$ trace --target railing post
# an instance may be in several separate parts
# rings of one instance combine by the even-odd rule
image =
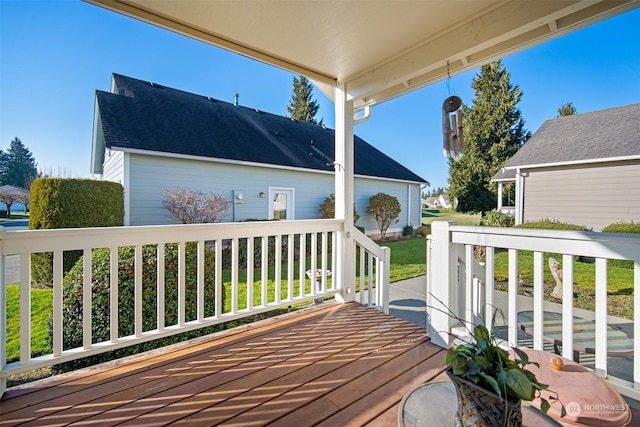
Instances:
[[[380,298],[379,303],[383,312],[389,315],[389,299],[390,267],[390,257],[391,251],[389,247],[382,247],[382,249],[384,256],[380,263],[382,267],[378,269],[377,277],[379,281],[378,286]]]
[[[431,235],[430,260],[428,260],[429,269],[428,274],[430,276],[428,281],[427,298],[429,302],[427,309],[427,331],[433,343],[445,348],[449,347],[452,341],[450,332],[455,320],[451,313],[457,313],[457,302],[452,287],[457,285],[457,278],[455,272],[456,265],[451,260],[451,249],[450,226],[456,223],[442,221],[432,222]]]

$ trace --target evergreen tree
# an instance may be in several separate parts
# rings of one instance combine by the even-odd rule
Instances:
[[[6,153],[0,150],[0,183],[3,185],[9,185],[24,188],[29,188],[31,183],[38,175],[36,164],[31,152],[24,146],[20,139],[16,137],[11,141],[10,146]]]
[[[290,103],[287,108],[291,118],[298,120],[322,125],[322,119],[319,124],[314,116],[317,114],[319,107],[318,103],[312,98],[313,87],[306,77],[302,76],[297,77],[293,76],[293,93],[291,97]]]
[[[497,186],[490,183],[491,178],[502,166],[507,159],[514,155],[524,142],[530,137],[530,133],[524,129],[524,121],[517,106],[523,94],[519,87],[510,83],[511,76],[499,60],[481,67],[480,74],[475,77],[471,84],[476,96],[471,107],[463,105],[464,147],[460,160],[450,159],[449,198],[459,212],[486,212],[497,207]]]
[[[563,104],[558,110],[558,116],[555,117],[562,117],[577,114],[577,111],[575,107],[572,102],[570,102]]]

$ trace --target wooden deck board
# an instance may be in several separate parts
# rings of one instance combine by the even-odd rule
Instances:
[[[439,374],[444,366],[444,351],[430,343],[423,330],[405,321],[355,303],[342,305],[330,303],[264,321],[198,341],[135,357],[90,370],[6,392],[0,404],[0,425],[150,425],[286,425],[396,425],[398,404],[407,391]]]

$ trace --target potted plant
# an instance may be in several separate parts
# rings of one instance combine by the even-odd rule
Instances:
[[[525,368],[528,364],[539,365],[530,361],[526,353],[514,347],[514,357],[510,358],[509,352],[500,347],[495,337],[482,324],[474,328],[473,334],[474,342],[456,345],[448,351],[446,362],[450,367],[447,373],[454,384],[458,398],[457,426],[507,426],[514,427],[522,425],[521,400],[531,401],[537,398],[541,399],[540,409],[545,415],[550,407],[550,403],[540,395],[540,390],[547,390],[548,386],[539,382],[533,373]],[[563,416],[565,412],[564,405],[561,412]]]

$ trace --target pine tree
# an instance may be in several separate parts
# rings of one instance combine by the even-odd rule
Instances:
[[[298,120],[322,125],[322,119],[319,124],[315,118],[319,108],[319,105],[312,97],[313,86],[306,77],[302,76],[297,77],[293,76],[293,93],[291,97],[290,103],[287,108],[291,118]]]
[[[572,102],[568,102],[564,104],[558,109],[558,116],[555,117],[562,117],[577,114],[577,111],[575,107]]]
[[[524,120],[517,106],[523,95],[519,87],[510,83],[511,76],[499,60],[481,67],[480,74],[475,77],[471,84],[476,96],[471,107],[463,106],[464,146],[462,157],[458,160],[450,159],[449,194],[452,203],[457,203],[456,209],[461,212],[479,212],[484,213],[497,207],[497,186],[490,183],[491,178],[502,166],[507,159],[514,155],[526,140],[530,137],[530,133],[524,129]]]
[[[36,178],[38,173],[35,161],[31,153],[23,144],[20,139],[16,137],[11,141],[10,146],[6,153],[0,150],[0,183],[3,185],[9,185],[24,188],[28,188],[33,180]]]

